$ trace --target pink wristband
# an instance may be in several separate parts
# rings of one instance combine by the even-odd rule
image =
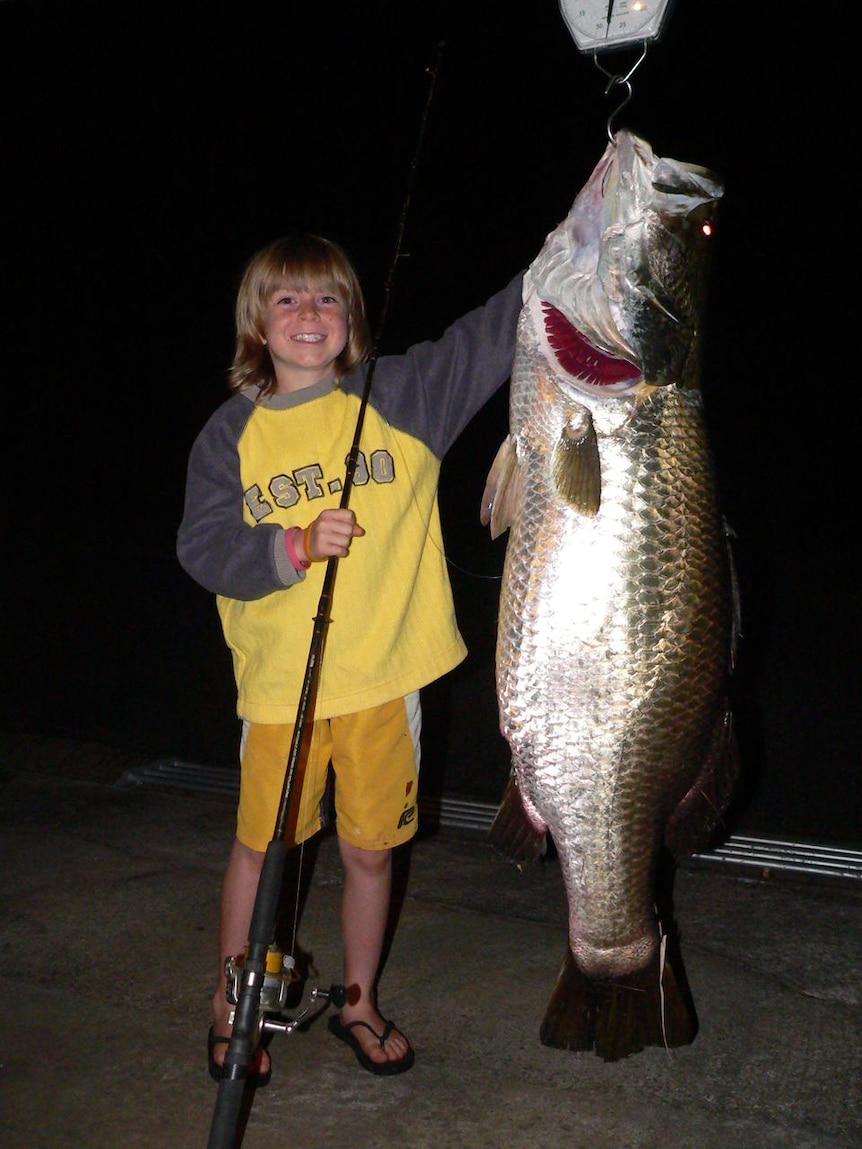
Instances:
[[[284,544],[286,553],[288,558],[295,570],[299,571],[310,567],[310,562],[300,559],[295,548],[294,541],[294,534],[302,529],[294,526],[285,531],[284,538]]]

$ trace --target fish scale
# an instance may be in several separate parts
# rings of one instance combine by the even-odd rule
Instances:
[[[622,1026],[604,1016],[628,1016],[606,984],[633,980],[642,999],[641,974],[660,985],[659,950],[666,927],[657,912],[656,879],[663,839],[680,855],[697,847],[727,803],[737,768],[726,701],[734,619],[729,559],[697,376],[706,258],[700,224],[721,188],[703,169],[655,158],[644,140],[619,132],[567,218],[550,237],[528,273],[511,380],[509,434],[492,469],[482,513],[496,535],[509,528],[499,606],[496,673],[501,729],[513,753],[510,784],[490,835],[496,846],[521,861],[542,851],[549,833],[559,858],[569,903],[569,949],[541,1030],[545,1044],[591,1048],[612,1060],[651,1043],[691,1040],[694,1022],[682,1007],[676,1031],[668,1035],[665,1018],[648,1014]],[[584,983],[604,986],[585,1007]],[[602,388],[603,358],[612,384]]]

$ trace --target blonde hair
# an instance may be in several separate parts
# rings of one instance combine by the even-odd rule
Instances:
[[[271,394],[276,388],[275,372],[269,352],[263,341],[262,318],[271,295],[281,284],[300,289],[333,287],[344,297],[347,311],[347,343],[334,365],[336,380],[370,357],[372,343],[365,311],[364,297],[358,277],[346,252],[334,242],[312,234],[299,234],[275,240],[254,254],[246,265],[237,294],[235,309],[236,342],[233,361],[228,374],[229,387],[233,391],[255,384],[263,394]]]

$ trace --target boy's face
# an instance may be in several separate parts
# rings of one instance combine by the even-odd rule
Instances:
[[[348,335],[347,305],[342,293],[334,286],[308,285],[299,287],[283,284],[271,293],[263,314],[263,335],[274,365],[278,392],[285,393],[299,390],[317,383],[329,374],[333,363],[345,348]]]

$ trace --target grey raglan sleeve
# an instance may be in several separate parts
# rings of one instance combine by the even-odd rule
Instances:
[[[250,525],[243,518],[243,499],[237,443],[252,408],[250,402],[240,395],[229,400],[213,414],[197,438],[190,453],[186,481],[184,511],[177,537],[177,556],[183,569],[204,588],[216,594],[241,600],[252,600],[295,583],[304,576],[304,572],[297,572],[287,559],[284,547],[284,531],[277,523]]]
[[[505,288],[490,298],[484,305],[469,312],[449,326],[439,339],[415,344],[403,355],[382,357],[377,363],[371,390],[371,402],[391,424],[424,441],[440,459],[478,411],[509,378],[513,362],[517,324],[523,303],[523,273],[519,273]],[[361,383],[355,372],[341,383],[345,390],[358,390]]]

